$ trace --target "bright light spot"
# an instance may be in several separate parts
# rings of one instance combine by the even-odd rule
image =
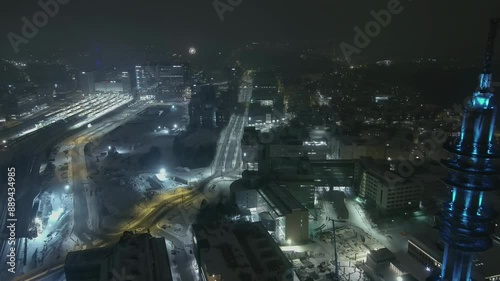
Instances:
[[[60,208],[52,212],[50,216],[49,217],[49,221],[56,221],[60,217],[63,212],[63,208]]]
[[[4,145],[7,141],[5,140],[4,140],[2,141]]]
[[[400,276],[398,276],[397,279],[397,281],[403,281],[403,278]]]
[[[111,146],[108,146],[108,150],[111,150]]]
[[[171,109],[175,109],[175,106],[173,105],[172,104]]]
[[[288,239],[287,242],[290,246],[292,244],[292,240],[290,239]]]
[[[192,48],[189,48],[189,54],[194,55],[198,52],[197,51],[194,47],[190,47]]]
[[[177,126],[179,125],[175,124],[173,125],[174,129],[177,129],[179,127]]]
[[[166,175],[166,169],[162,168],[161,170],[160,168],[160,174],[162,175]]]
[[[426,271],[429,272],[431,271],[430,267],[426,267]]]
[[[86,126],[89,128],[93,127],[92,126],[92,124],[90,123]]]

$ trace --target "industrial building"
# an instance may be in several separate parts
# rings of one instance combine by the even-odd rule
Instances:
[[[107,247],[71,252],[67,255],[64,268],[67,281],[97,280],[102,281],[112,280],[116,275],[121,276],[126,275],[130,280],[153,281],[173,281],[168,254],[164,238],[154,238],[148,233],[135,234],[131,232],[125,232],[117,244]]]
[[[294,280],[293,266],[289,261],[261,223],[239,223],[232,224],[193,225],[193,235],[195,254],[199,268],[200,280],[205,281],[220,281],[224,280],[239,281],[290,281]]]
[[[293,195],[288,192],[286,188],[279,186],[275,183],[271,182],[262,181],[256,178],[250,179],[246,177],[233,183],[230,188],[232,198],[242,214],[247,216],[247,219],[253,221],[261,221],[269,232],[273,235],[278,243],[287,245],[300,243],[309,239],[309,212]]]
[[[303,132],[295,131],[291,128],[277,129],[267,132],[263,132],[253,127],[245,127],[241,143],[243,167],[250,170],[258,170],[258,156],[259,144],[262,142],[269,145],[271,159],[297,158],[302,158],[306,157],[312,160],[324,160],[328,159],[331,152],[328,140],[325,136],[327,134],[318,134],[318,130],[312,130],[313,137],[305,137]]]
[[[346,191],[352,191],[354,175],[354,161],[350,160],[311,160],[307,154],[306,146],[304,142],[299,141],[300,137],[295,137],[289,133],[282,135],[278,133],[260,133],[255,128],[247,127],[244,132],[241,144],[242,146],[242,153],[243,167],[250,171],[258,171],[259,176],[267,180],[287,189],[300,203],[310,210],[314,209],[317,202],[317,197],[321,192],[333,190]]]
[[[411,275],[405,267],[397,260],[395,255],[391,251],[386,248],[382,248],[377,250],[373,250],[368,253],[365,263],[361,265],[361,267],[366,275],[372,279],[370,280],[391,281],[417,281],[418,279]]]

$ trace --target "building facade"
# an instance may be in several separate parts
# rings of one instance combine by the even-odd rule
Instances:
[[[80,89],[84,95],[90,95],[95,94],[95,81],[94,72],[92,71],[81,71],[79,75]]]
[[[359,196],[374,204],[380,210],[386,212],[397,210],[414,210],[419,208],[424,186],[419,182],[408,178],[401,182],[391,182],[384,174],[390,170],[391,164],[393,168],[398,164],[392,164],[388,161],[381,164],[374,163],[368,160],[363,160],[357,163],[356,174],[356,189]]]

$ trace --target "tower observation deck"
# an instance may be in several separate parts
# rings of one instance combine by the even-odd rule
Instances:
[[[436,273],[428,280],[451,281],[471,280],[471,273],[474,253],[484,251],[492,247],[492,241],[490,237],[494,232],[495,228],[494,220],[496,215],[495,211],[483,200],[488,192],[495,190],[499,185],[499,179],[500,155],[493,145],[493,139],[497,109],[493,100],[494,96],[491,86],[492,77],[491,69],[496,33],[500,19],[493,19],[491,23],[483,70],[479,78],[479,88],[464,105],[460,137],[446,142],[445,147],[450,156],[441,162],[450,171],[444,181],[450,189],[451,195],[449,200],[443,207],[443,222],[440,229],[441,236],[445,242],[445,247],[441,272]]]

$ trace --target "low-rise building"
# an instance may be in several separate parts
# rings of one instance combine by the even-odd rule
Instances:
[[[290,281],[294,280],[293,266],[289,261],[261,223],[239,223],[237,224],[223,224],[193,225],[193,237],[195,249],[195,254],[199,268],[200,280],[207,281],[220,281],[224,280],[239,281],[270,281],[283,280]]]
[[[121,81],[111,80],[107,80],[105,81],[100,81],[95,83],[95,90],[96,92],[109,93],[123,93],[124,90],[123,85]]]
[[[419,235],[415,235],[408,240],[408,247],[407,254],[421,264],[427,271],[440,271],[442,264],[444,249],[444,244],[437,230],[431,230]],[[472,271],[472,280],[479,281],[495,281],[500,280],[500,268],[497,263],[500,259],[500,242],[494,241],[494,246],[485,252],[475,253]]]
[[[409,273],[407,269],[397,260],[395,255],[391,251],[386,248],[381,248],[381,249],[370,251],[367,255],[366,261],[361,267],[366,275],[372,279],[370,280],[389,281],[393,281],[397,280],[402,281],[418,281],[415,277]]]
[[[67,255],[64,268],[67,281],[84,281],[88,280],[105,281],[109,280],[117,275],[121,276],[126,275],[130,280],[153,281],[174,281],[171,270],[165,240],[162,238],[153,238],[149,233],[135,234],[131,232],[125,232],[117,244],[113,246],[86,250],[82,251],[71,252]]]
[[[309,239],[309,212],[297,199],[284,188],[273,183],[271,183],[264,188],[259,190],[259,197],[257,211],[261,219],[266,216],[274,221],[268,229],[268,230],[272,232],[279,243],[291,245],[294,244],[301,243]]]
[[[231,196],[241,213],[247,220],[254,221],[261,221],[269,232],[273,235],[278,243],[290,245],[300,243],[309,239],[309,211],[285,188],[280,186],[273,182],[269,182],[262,180],[246,178],[233,182],[230,188],[231,192]]]

